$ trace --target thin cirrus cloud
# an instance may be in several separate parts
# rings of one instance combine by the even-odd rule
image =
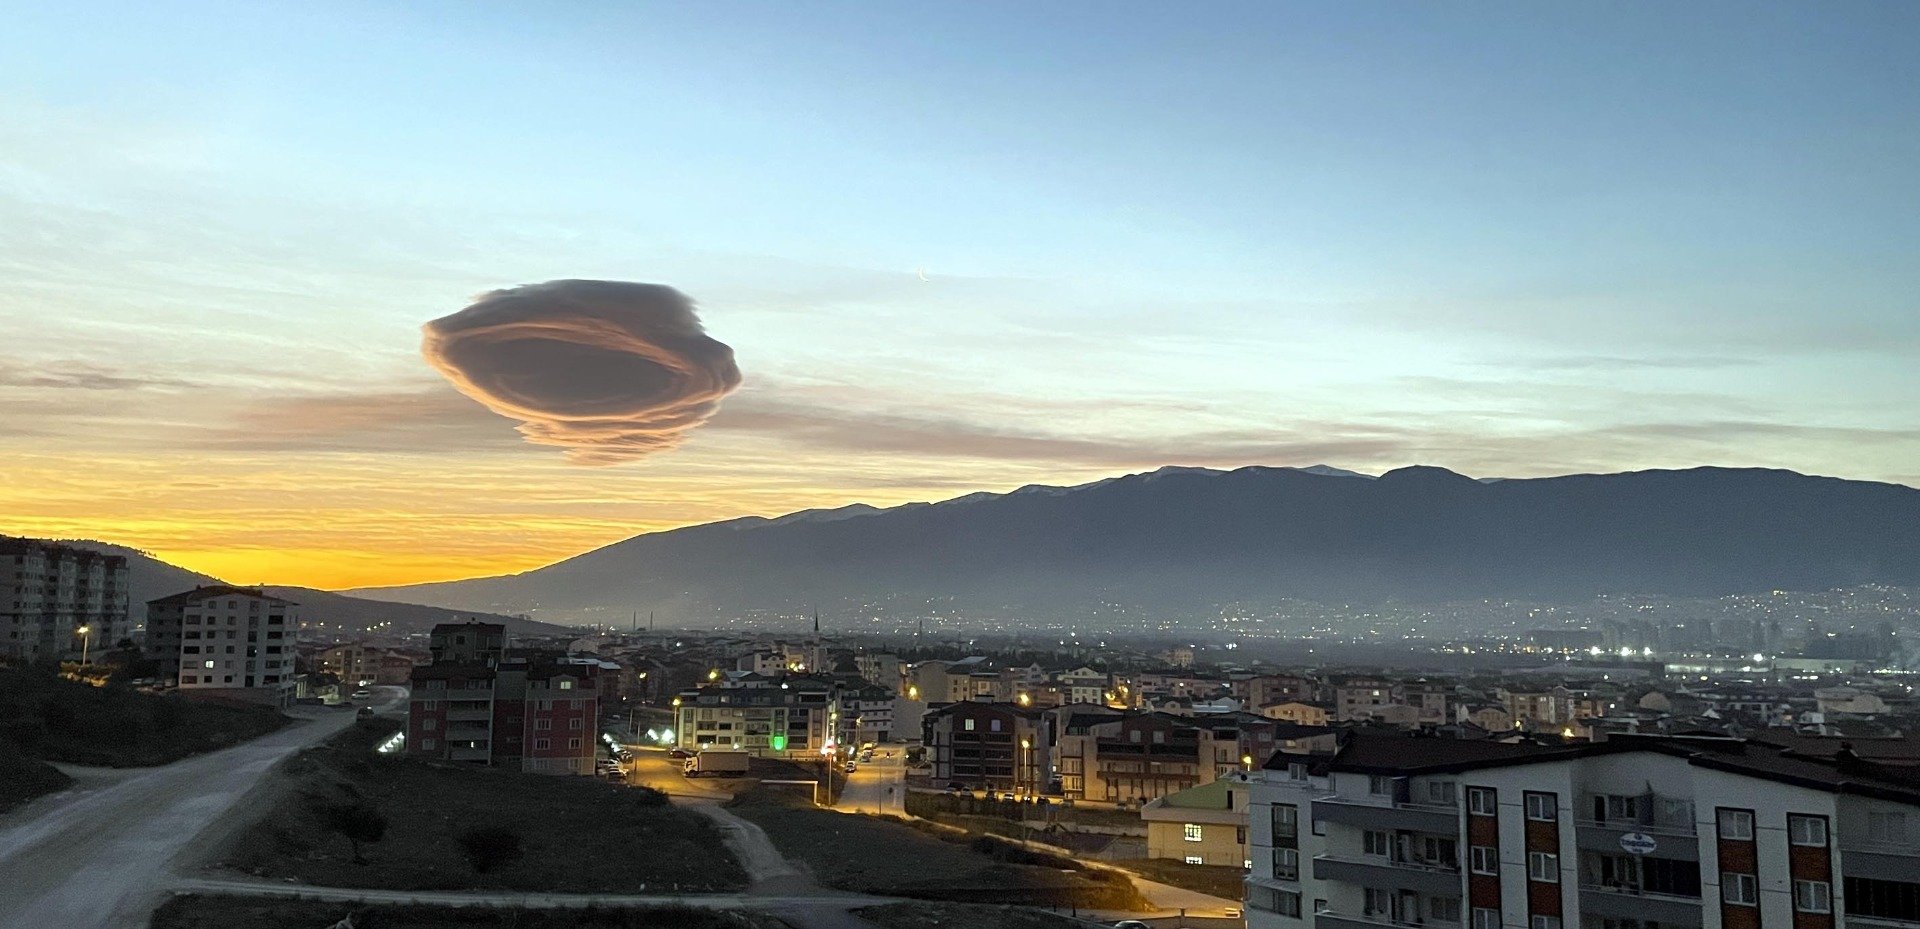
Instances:
[[[739,386],[741,378],[730,347],[706,335],[689,297],[664,285],[613,281],[559,280],[489,292],[461,311],[424,325],[423,356],[458,390],[501,416],[521,420],[518,429],[529,442],[560,447],[575,463],[601,465],[626,462],[673,448],[717,411],[721,400]]]

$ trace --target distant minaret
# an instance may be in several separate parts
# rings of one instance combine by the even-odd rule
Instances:
[[[655,612],[650,610],[649,615],[649,632],[651,633],[655,631]]]
[[[816,637],[821,633],[819,615],[816,609],[813,614],[813,632]]]

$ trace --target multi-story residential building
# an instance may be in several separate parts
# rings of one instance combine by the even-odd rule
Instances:
[[[856,668],[861,677],[867,681],[900,692],[904,691],[903,665],[897,654],[878,652],[862,652],[855,657]]]
[[[132,634],[128,613],[127,562],[124,557],[106,555],[87,549],[36,540],[0,536],[0,655],[22,661],[59,658],[68,652],[99,651]]]
[[[355,687],[363,682],[378,681],[382,660],[390,653],[385,649],[361,643],[348,643],[324,649],[318,654],[320,670],[336,675],[342,682]]]
[[[1384,708],[1402,704],[1402,695],[1399,685],[1392,681],[1376,678],[1346,679],[1334,685],[1333,689],[1336,721],[1366,721],[1376,719]]]
[[[1260,714],[1272,719],[1312,726],[1324,726],[1333,720],[1335,713],[1331,705],[1298,701],[1289,701],[1284,703],[1263,705],[1257,707]]]
[[[1066,692],[1068,702],[1072,704],[1106,705],[1110,686],[1110,677],[1108,673],[1088,666],[1081,666],[1057,675],[1057,681]]]
[[[469,620],[465,622],[436,624],[429,634],[431,663],[498,665],[503,660],[507,644],[504,624],[484,623]]]
[[[1213,781],[1270,753],[1267,748],[1242,750],[1239,719],[1216,720],[1155,714],[1127,714],[1107,719],[1089,719],[1060,733],[1053,748],[1063,794],[1070,798],[1125,803],[1142,802]]]
[[[928,711],[923,720],[923,739],[932,767],[932,777],[935,784],[957,783],[971,787],[1019,793],[1041,793],[1047,789],[1052,765],[1042,712],[1013,704],[966,701]]]
[[[1248,929],[1380,929],[1387,926],[1450,929],[1883,929],[1920,924],[1920,784],[1911,770],[1871,764],[1846,754],[1822,758],[1735,739],[1617,737],[1604,742],[1555,746],[1353,733],[1330,755],[1275,754],[1253,780],[1248,885]]]
[[[1246,868],[1250,789],[1245,775],[1233,776],[1150,800],[1142,807],[1140,815],[1147,828],[1148,857],[1167,859],[1195,865]]]
[[[839,734],[836,739],[843,745],[859,745],[889,741],[893,738],[895,692],[883,686],[867,683],[858,686],[840,689],[837,696]]]
[[[147,602],[146,655],[161,664],[183,693],[229,697],[281,706],[290,705],[295,688],[294,669],[297,605],[255,589],[217,585],[198,588]]]
[[[758,755],[781,757],[818,757],[821,750],[835,744],[839,712],[834,699],[835,685],[830,679],[792,673],[775,677],[735,671],[697,689],[683,691],[675,700],[677,718],[676,743],[689,750],[716,747],[744,750]]]
[[[504,658],[492,667],[480,661],[438,662],[413,669],[406,746],[407,754],[447,761],[476,763],[540,773],[592,775],[598,748],[599,690],[594,680],[600,669],[596,663],[571,663],[539,658]]]

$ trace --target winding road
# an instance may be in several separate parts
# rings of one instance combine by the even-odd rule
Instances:
[[[151,912],[174,882],[173,876],[230,835],[251,817],[249,797],[266,773],[286,757],[345,728],[355,717],[351,710],[295,710],[296,722],[278,732],[225,749],[156,768],[87,773],[78,787],[32,802],[0,819],[0,875],[4,875],[4,892],[0,892],[0,926],[114,929],[145,925]],[[405,695],[403,690],[382,688],[382,706],[391,706]]]

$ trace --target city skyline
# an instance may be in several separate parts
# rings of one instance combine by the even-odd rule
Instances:
[[[20,11],[0,47],[0,210],[24,221],[0,225],[0,328],[13,335],[0,357],[0,533],[116,541],[227,579],[344,588],[524,571],[646,530],[859,502],[882,506],[1180,465],[1333,465],[1372,473],[1422,463],[1491,478],[1702,465],[1759,466],[1920,486],[1919,307],[1920,188],[1908,168],[1920,152],[1913,7],[1705,4],[1679,10],[1242,6],[1183,12],[1143,5],[644,9],[588,3],[564,17],[364,6],[289,12],[210,3],[182,11],[74,9]],[[421,328],[490,290],[564,278],[642,281],[678,287],[738,358],[743,386],[675,450],[609,468],[574,465],[446,385],[421,357]]]

